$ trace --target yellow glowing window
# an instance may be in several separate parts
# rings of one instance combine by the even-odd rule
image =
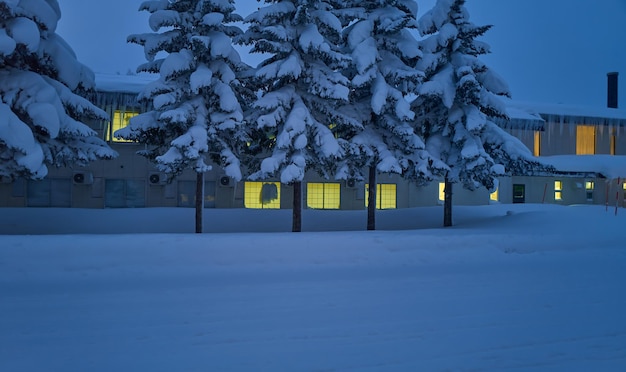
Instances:
[[[499,195],[498,189],[497,188],[494,192],[490,193],[490,200],[493,201],[498,201]]]
[[[340,183],[307,183],[307,207],[313,209],[340,209]]]
[[[593,191],[595,187],[595,185],[594,181],[586,181],[585,183],[586,197],[588,201],[593,201]]]
[[[595,154],[595,144],[596,130],[595,126],[589,125],[577,125],[576,130],[576,155],[591,155]]]
[[[615,155],[616,153],[616,130],[614,129],[611,130],[610,143],[610,155]]]
[[[533,155],[536,156],[540,156],[541,152],[541,132],[539,131],[535,131],[534,134],[534,142]]]
[[[626,182],[624,182],[623,185],[623,190],[626,190]]]
[[[554,199],[558,201],[558,200],[562,200],[562,181],[557,181],[554,181]]]
[[[396,184],[377,184],[376,195],[376,209],[396,209]],[[365,188],[365,202],[366,208],[368,205],[369,187],[366,183]]]
[[[245,208],[256,209],[280,209],[280,182],[245,182],[244,187],[244,204]]]
[[[115,131],[128,126],[129,122],[131,118],[138,115],[138,112],[128,111],[124,111],[116,110],[113,115],[113,119],[110,124],[107,128],[106,138],[108,141],[119,142],[134,142],[130,141],[116,138],[114,136]]]
[[[440,182],[439,185],[439,194],[438,192],[439,197],[439,201],[444,201],[445,199],[445,184],[444,182]]]

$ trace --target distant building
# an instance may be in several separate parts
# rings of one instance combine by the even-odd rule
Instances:
[[[550,177],[525,177],[515,176],[500,179],[498,190],[490,195],[485,189],[468,191],[459,186],[455,188],[454,203],[458,205],[478,205],[492,203],[529,203],[596,204],[625,205],[626,194],[626,111],[610,108],[588,108],[576,106],[523,103],[512,101],[508,103],[508,113],[512,120],[505,125],[507,130],[522,141],[535,155],[556,166],[559,172]],[[137,95],[151,78],[137,76],[97,75],[97,92],[90,100],[109,113],[112,121],[91,123],[92,127],[121,155],[117,159],[95,162],[84,168],[51,168],[47,177],[41,181],[23,180],[0,180],[0,207],[132,208],[137,207],[194,207],[195,174],[189,170],[168,184],[165,175],[159,172],[144,158],[136,154],[142,145],[113,138],[113,133],[127,124],[131,117],[149,109],[137,102]],[[225,176],[218,166],[205,176],[205,208],[258,208],[271,209],[291,207],[292,189],[276,181],[258,182],[245,181],[236,182]],[[362,182],[325,180],[311,173],[305,181],[303,206],[313,209],[365,209],[367,200],[366,185]],[[417,187],[398,176],[382,174],[378,178],[377,208],[387,209],[437,205],[443,201],[443,183],[434,182],[424,187]]]

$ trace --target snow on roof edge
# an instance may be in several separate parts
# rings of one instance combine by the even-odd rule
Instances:
[[[545,122],[570,123],[602,125],[626,126],[626,110],[616,109],[611,108],[561,104],[537,103],[504,99],[507,109],[507,114],[511,120],[508,123],[504,121],[497,121],[499,125],[511,128],[521,128],[533,130],[543,130]],[[139,94],[147,84],[158,79],[158,75],[145,73],[134,75],[128,75],[96,73],[96,91],[111,93],[130,93]]]
[[[150,74],[127,75],[96,73],[95,75],[96,85],[95,89],[99,92],[118,93],[132,93],[139,94],[147,84],[152,82],[158,79],[158,75]]]
[[[553,165],[557,171],[572,173],[598,173],[610,180],[620,178],[626,178],[626,155],[555,155],[553,156],[544,156],[538,157],[542,162],[548,164]]]
[[[539,103],[519,101],[506,100],[507,107],[528,112],[534,112],[538,114],[548,122],[585,124],[602,125],[613,125],[626,126],[626,110],[612,108],[562,104]]]

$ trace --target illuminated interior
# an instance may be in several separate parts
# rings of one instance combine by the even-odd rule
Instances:
[[[376,199],[376,209],[396,209],[396,184],[377,184]],[[368,208],[369,190],[369,186],[367,183],[365,186],[365,204]]]
[[[540,156],[541,152],[541,135],[540,131],[535,131],[534,134],[534,142],[533,155],[536,156]]]
[[[499,191],[497,188],[494,192],[490,193],[490,200],[492,201],[496,201],[496,203],[499,199]]]
[[[558,181],[554,181],[554,199],[557,201],[562,200],[562,181],[556,180]]]
[[[115,138],[114,136],[114,132],[129,125],[129,120],[133,117],[138,115],[138,112],[116,110],[113,115],[113,120],[107,128],[106,139],[113,142],[134,142],[132,141]]]
[[[576,155],[591,155],[595,154],[595,148],[596,130],[595,126],[589,125],[577,125],[576,130]]]
[[[256,209],[280,209],[280,182],[245,182],[244,187],[244,204],[245,208]]]
[[[340,209],[340,183],[307,183],[307,207],[313,209]]]
[[[440,182],[439,185],[439,194],[438,192],[439,197],[439,201],[442,201],[442,203],[445,199],[445,184],[444,182]]]
[[[595,187],[595,185],[594,181],[586,181],[585,183],[586,197],[588,201],[592,201],[593,199],[593,191]]]
[[[610,155],[615,155],[616,153],[616,131],[614,127],[611,131],[610,140]]]

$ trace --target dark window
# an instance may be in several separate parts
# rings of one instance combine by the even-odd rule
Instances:
[[[144,180],[107,179],[105,182],[105,207],[110,208],[114,208],[145,207],[145,191],[146,185]]]
[[[195,207],[196,181],[178,181],[178,207]],[[204,208],[215,208],[216,181],[205,181],[204,188]]]
[[[513,203],[525,203],[525,185],[523,184],[514,184],[513,187]]]

